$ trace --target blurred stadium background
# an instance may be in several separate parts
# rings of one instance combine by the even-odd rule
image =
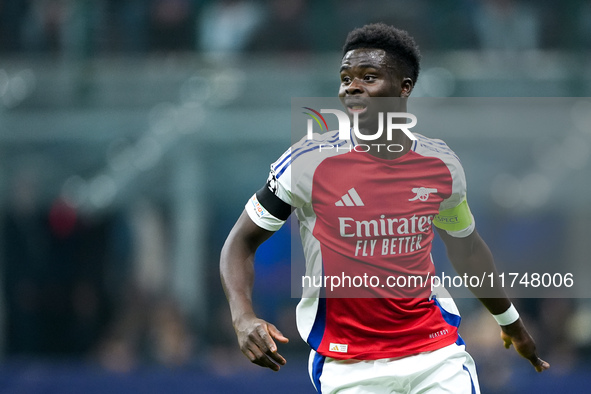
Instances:
[[[425,134],[445,139],[463,159],[478,227],[499,261],[510,266],[536,265],[552,270],[567,268],[583,270],[576,279],[588,281],[588,224],[591,218],[591,1],[578,0],[341,1],[281,0],[255,1],[225,0],[0,0],[0,393],[130,392],[220,393],[280,390],[284,393],[313,393],[306,371],[307,348],[296,333],[289,285],[289,225],[276,234],[257,254],[256,308],[263,317],[274,322],[292,341],[282,348],[289,364],[278,374],[249,365],[237,347],[218,273],[218,255],[224,240],[248,197],[265,182],[269,166],[290,144],[290,98],[335,96],[340,50],[349,29],[380,20],[411,31],[423,53],[422,73],[414,95],[420,97],[573,97],[568,114],[550,134],[525,128],[518,135],[503,133],[494,123],[503,117],[503,104],[490,106],[490,124],[461,127],[449,135]],[[465,319],[461,331],[479,367],[483,393],[557,392],[584,393],[591,382],[591,304],[587,298],[516,300],[537,341],[541,355],[553,365],[551,371],[537,376],[522,359],[502,348],[494,322],[474,300],[458,300]],[[443,248],[437,242],[434,255],[447,268]]]

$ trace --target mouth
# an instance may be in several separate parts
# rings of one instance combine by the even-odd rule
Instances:
[[[362,113],[366,111],[367,107],[363,105],[353,105],[347,107],[350,113]]]
[[[368,108],[368,106],[366,102],[362,102],[358,100],[351,100],[345,103],[347,109],[350,114],[360,114],[366,112]]]

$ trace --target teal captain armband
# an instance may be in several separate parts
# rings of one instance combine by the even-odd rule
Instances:
[[[464,199],[460,204],[455,207],[441,211],[433,219],[433,223],[436,227],[449,232],[455,232],[463,230],[469,227],[473,223],[473,218],[466,200]]]

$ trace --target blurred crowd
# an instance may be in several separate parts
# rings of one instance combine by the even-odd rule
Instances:
[[[327,0],[317,1],[301,0],[13,0],[1,0],[0,5],[0,52],[34,54],[45,53],[83,56],[118,53],[125,54],[165,51],[198,51],[206,53],[223,54],[251,51],[322,51],[339,49],[346,33],[355,27],[378,20],[411,30],[424,49],[442,50],[479,48],[496,50],[559,49],[589,48],[591,41],[591,2],[582,0],[483,0],[437,1],[421,0],[410,3],[400,0],[385,1]]]
[[[206,321],[199,321],[192,311],[183,310],[172,291],[171,220],[166,206],[149,199],[136,201],[129,207],[91,216],[77,210],[66,200],[59,198],[48,204],[40,200],[39,174],[32,165],[21,171],[9,186],[10,199],[0,214],[0,326],[2,330],[0,341],[0,353],[5,360],[32,359],[84,359],[116,372],[128,372],[145,365],[161,365],[169,367],[200,366],[224,374],[251,367],[241,355],[236,343],[230,317],[217,271],[217,260],[223,239],[229,230],[227,225],[210,233],[211,247],[207,252],[207,303],[208,315]],[[297,354],[307,349],[295,330],[295,299],[290,299],[289,230],[287,225],[257,255],[258,277],[254,294],[257,310],[277,323],[293,341],[286,349]]]

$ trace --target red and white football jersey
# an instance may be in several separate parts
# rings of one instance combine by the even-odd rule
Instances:
[[[461,340],[457,334],[460,318],[453,301],[432,296],[429,278],[436,274],[431,255],[434,222],[442,211],[448,212],[466,202],[466,180],[459,159],[444,142],[419,135],[408,153],[394,160],[385,160],[356,150],[354,141],[339,140],[337,132],[316,135],[314,140],[302,140],[293,146],[272,165],[267,185],[246,203],[246,210],[253,221],[262,228],[272,231],[279,230],[294,206],[300,225],[300,232],[306,263],[307,284],[297,310],[297,324],[300,335],[321,355],[339,359],[375,359],[400,357],[441,348]],[[474,230],[474,220],[467,210],[469,217],[457,222],[449,234],[463,238]]]

